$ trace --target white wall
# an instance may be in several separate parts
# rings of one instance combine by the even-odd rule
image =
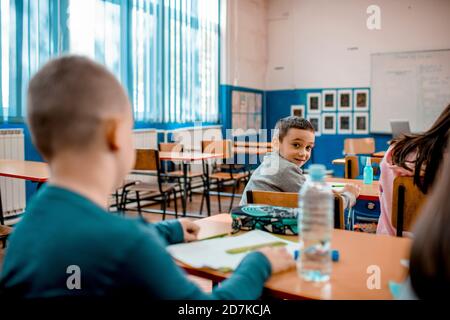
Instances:
[[[267,16],[268,52],[266,83],[266,90],[302,88],[365,87],[370,86],[370,53],[440,49],[450,48],[450,0],[268,0]],[[381,30],[369,30],[365,24],[369,15],[366,12],[368,5],[377,4],[381,9]],[[245,69],[239,74],[244,77],[244,73],[252,70]]]
[[[263,90],[265,89],[265,85],[267,62],[267,0],[224,0],[221,9],[222,37],[221,46],[222,50],[221,59],[221,84],[225,84]]]

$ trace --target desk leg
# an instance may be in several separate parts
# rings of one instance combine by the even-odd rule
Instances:
[[[0,191],[0,225],[4,225],[4,220],[3,209],[2,202],[1,193],[1,189]]]
[[[207,213],[209,217],[211,215],[210,198],[210,189],[209,170],[209,165],[210,164],[206,163],[205,167],[205,171],[206,189],[206,193],[205,195],[206,199]]]
[[[186,214],[187,208],[186,209],[187,203],[187,196],[188,192],[187,185],[188,167],[188,166],[187,162],[183,161],[182,168],[183,166],[183,184],[182,203],[183,215],[185,218]]]

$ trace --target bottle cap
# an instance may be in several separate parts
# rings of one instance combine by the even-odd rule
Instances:
[[[366,166],[371,166],[371,159],[372,158],[368,157],[366,159]]]
[[[310,166],[309,167],[309,172],[312,180],[315,181],[323,181],[326,173],[326,168],[324,165],[318,164],[314,164]]]

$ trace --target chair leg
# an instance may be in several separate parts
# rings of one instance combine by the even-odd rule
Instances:
[[[189,178],[188,186],[189,190],[189,201],[192,202],[192,178]]]
[[[231,212],[235,196],[236,189],[240,182],[240,180],[235,180],[235,183],[233,185],[232,194],[229,210],[228,212]]]
[[[122,215],[125,215],[126,207],[126,199],[128,191],[124,190],[123,189],[122,193],[120,209],[122,211]]]
[[[177,193],[175,188],[173,189],[174,199],[174,204],[175,214],[175,218],[178,219],[178,214],[177,199],[177,195],[176,195]]]
[[[171,194],[173,192],[168,192],[168,194],[167,199],[168,197],[167,203],[167,207],[170,208]]]
[[[142,213],[141,209],[140,198],[139,193],[140,192],[136,191],[136,196],[138,211],[139,216],[142,217]]]
[[[219,213],[221,213],[222,212],[221,207],[221,200],[220,195],[222,186],[222,182],[219,180],[217,180],[217,193],[218,199]]]
[[[163,215],[162,220],[165,220],[166,216],[166,205],[167,197],[165,193],[162,196],[162,207]]]

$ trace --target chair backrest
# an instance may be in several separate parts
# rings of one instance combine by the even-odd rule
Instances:
[[[160,152],[183,152],[183,145],[179,143],[159,143],[158,147]]]
[[[402,236],[404,231],[411,231],[414,224],[421,212],[421,206],[424,204],[426,197],[421,191],[413,182],[413,177],[397,177],[394,181],[393,191],[392,212],[392,223],[396,230],[397,236]]]
[[[227,159],[232,157],[232,141],[230,140],[203,140],[202,143],[202,153],[223,154],[223,159]]]
[[[293,208],[297,208],[299,200],[299,193],[279,192],[251,190],[246,192],[247,198],[247,203],[252,204],[261,204],[273,206],[277,206]],[[344,214],[344,203],[342,197],[336,194],[334,196],[334,228],[341,229],[345,229]]]
[[[372,138],[349,138],[344,140],[344,154],[347,155],[370,154],[371,154],[375,152],[375,140]]]
[[[134,170],[139,170],[158,171],[158,174],[160,169],[160,164],[159,153],[157,150],[149,149],[136,149],[136,159],[135,163]]]
[[[363,168],[364,168],[367,157],[365,156],[345,156],[345,179],[357,179],[362,173]],[[370,157],[372,166],[374,170],[374,177],[380,175],[380,164],[383,158],[375,157]]]

